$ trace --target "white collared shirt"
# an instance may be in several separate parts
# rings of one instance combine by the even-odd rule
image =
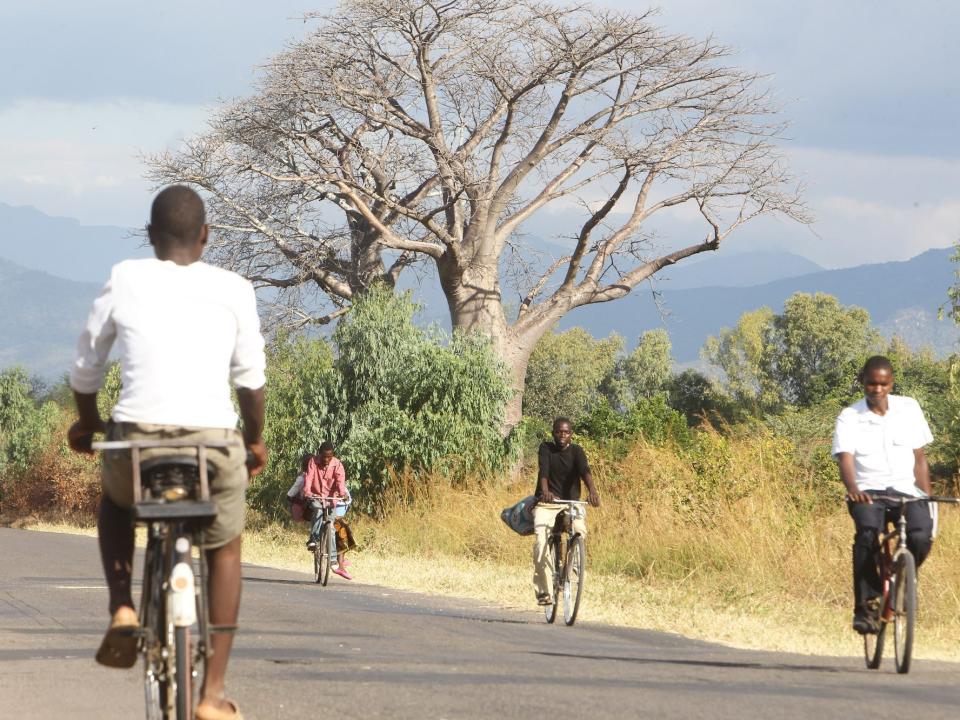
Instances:
[[[250,282],[235,273],[200,262],[184,266],[155,258],[123,261],[113,267],[110,279],[96,299],[78,343],[76,359],[70,374],[70,386],[77,392],[91,394],[102,386],[109,353],[115,340],[119,345],[122,382],[121,394],[112,414],[113,420],[190,427],[235,428],[238,420],[230,395],[230,382],[239,387],[257,389],[265,385],[265,358],[254,289]]]
[[[832,452],[835,457],[840,453],[849,453],[854,456],[855,478],[860,491],[893,489],[914,496],[920,492],[915,484],[914,467],[915,462],[914,451],[932,442],[933,437],[919,404],[914,398],[889,395],[887,412],[881,416],[869,410],[865,398],[844,409],[836,421]]]

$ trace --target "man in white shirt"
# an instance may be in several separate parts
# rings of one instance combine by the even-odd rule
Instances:
[[[930,493],[929,470],[923,447],[934,440],[920,406],[915,399],[890,394],[894,381],[892,363],[884,356],[873,356],[866,361],[859,377],[864,389],[865,398],[841,411],[836,423],[832,450],[847,492],[848,508],[857,528],[853,548],[853,571],[855,604],[853,628],[862,634],[876,631],[879,602],[882,592],[877,565],[878,537],[889,521],[899,517],[899,503],[873,498],[877,495],[923,496]],[[932,522],[927,502],[914,502],[906,505],[908,545],[919,567],[929,553],[932,543]]]
[[[259,473],[267,463],[267,451],[262,439],[264,412],[265,356],[253,286],[241,276],[199,261],[209,233],[202,200],[191,188],[173,185],[160,192],[153,202],[148,233],[156,258],[121,262],[112,269],[111,277],[95,301],[78,343],[77,356],[69,376],[80,418],[69,430],[69,445],[76,451],[90,453],[93,433],[106,432],[108,440],[168,439],[187,440],[236,440],[236,447],[208,450],[208,460],[215,470],[210,493],[219,513],[204,535],[209,566],[210,625],[226,627],[236,626],[240,594],[240,552],[247,478]],[[113,667],[131,667],[136,661],[135,639],[129,631],[138,624],[130,587],[134,542],[131,512],[133,475],[128,450],[104,453],[98,532],[104,569],[110,592],[111,625],[97,655],[98,662]],[[235,705],[223,697],[225,673],[232,641],[231,633],[216,633],[211,636],[212,654],[207,661],[201,699],[195,716],[202,720],[241,717]],[[109,351],[116,341],[120,352],[122,391],[109,421],[104,425],[97,408],[97,393],[103,382]],[[243,430],[241,435],[230,394],[231,381],[236,388]],[[181,450],[147,450],[142,456],[177,453]]]

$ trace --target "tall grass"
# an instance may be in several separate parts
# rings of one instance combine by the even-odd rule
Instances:
[[[798,457],[792,443],[756,428],[727,436],[706,429],[689,449],[635,442],[622,457],[611,459],[597,453],[590,455],[603,506],[588,511],[588,569],[584,618],[658,628],[745,646],[837,654],[859,653],[858,639],[849,628],[853,600],[850,561],[853,524],[847,513],[840,483]],[[355,520],[355,526],[368,557],[417,559],[427,576],[399,581],[406,586],[430,590],[432,583],[450,585],[464,593],[520,607],[532,607],[531,538],[519,538],[501,523],[498,512],[532,490],[532,479],[490,481],[487,477],[455,487],[441,478],[416,478],[402,473],[393,480],[382,517]],[[921,574],[918,654],[960,659],[955,640],[960,632],[960,516],[952,507],[941,510],[941,533]]]

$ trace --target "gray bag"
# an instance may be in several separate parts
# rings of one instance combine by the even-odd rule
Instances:
[[[512,530],[520,535],[525,536],[534,534],[533,509],[537,502],[536,497],[532,495],[522,499],[514,505],[502,510],[501,514],[501,518],[506,525]]]

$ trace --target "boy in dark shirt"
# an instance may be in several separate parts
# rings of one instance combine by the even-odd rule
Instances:
[[[557,515],[568,506],[553,502],[558,500],[579,500],[581,496],[581,480],[587,484],[589,504],[598,508],[600,501],[585,453],[581,446],[571,443],[572,429],[569,419],[561,417],[554,420],[552,433],[554,441],[541,443],[539,450],[538,480],[536,494],[538,501],[533,513],[536,540],[533,552],[534,566],[534,583],[537,600],[540,605],[552,605],[551,589],[553,585],[552,568],[547,551],[547,540],[555,524]],[[586,537],[585,520],[575,519],[572,531]]]

